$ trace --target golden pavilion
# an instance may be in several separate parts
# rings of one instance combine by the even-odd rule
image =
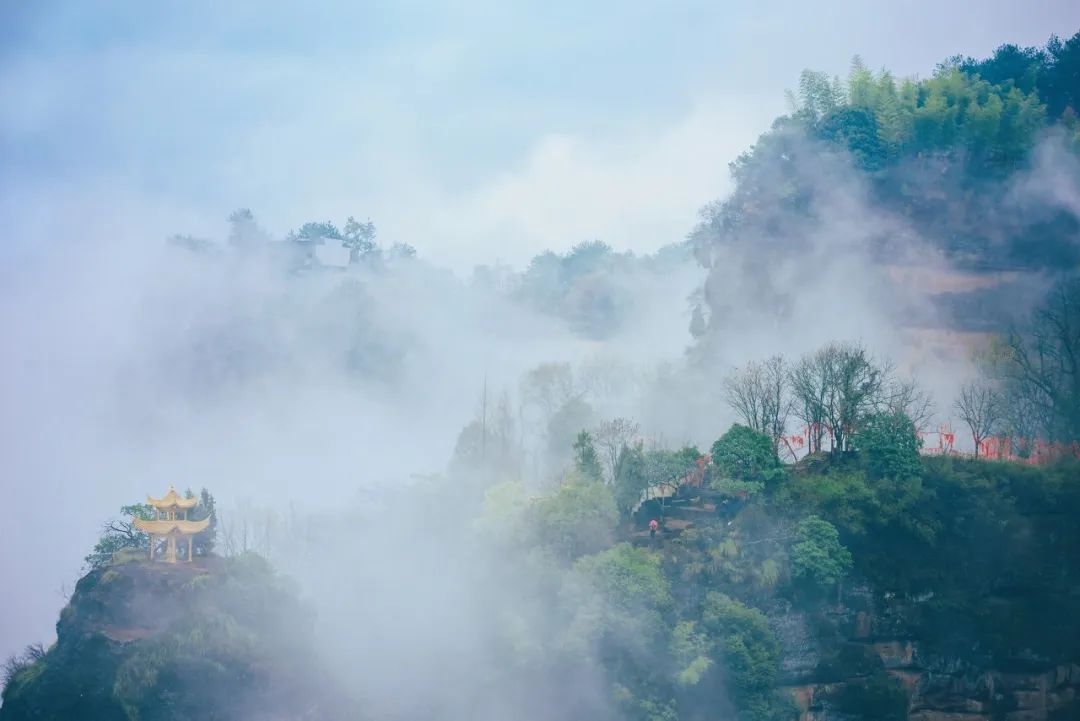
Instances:
[[[196,521],[187,519],[188,511],[198,505],[198,497],[185,498],[176,493],[174,487],[170,485],[167,493],[160,499],[147,496],[147,502],[154,510],[154,518],[149,520],[135,518],[135,527],[151,536],[150,551],[150,560],[155,559],[157,549],[163,541],[165,545],[162,560],[169,563],[178,563],[177,551],[178,539],[181,543],[186,539],[186,554],[185,561],[190,562],[193,558],[193,539],[196,534],[206,529],[210,522],[209,518]]]

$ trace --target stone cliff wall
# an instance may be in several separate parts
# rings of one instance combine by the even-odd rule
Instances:
[[[843,607],[816,611],[799,610],[781,602],[768,614],[783,647],[782,677],[800,709],[800,721],[852,721],[871,718],[910,721],[1062,721],[1080,719],[1080,659],[1048,659],[1029,653],[996,659],[980,654],[976,643],[964,652],[948,652],[928,646],[913,633],[911,619],[917,617],[919,600],[874,599],[868,588],[857,588],[844,595]]]

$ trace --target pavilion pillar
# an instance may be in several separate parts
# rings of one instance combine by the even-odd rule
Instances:
[[[190,520],[190,510],[196,506],[199,501],[194,497],[180,497],[170,485],[167,495],[159,499],[148,496],[148,501],[153,510],[153,516],[147,519],[137,518],[134,525],[150,537],[149,560],[176,564],[182,560],[189,562],[194,560],[194,535],[206,529],[212,519]],[[183,542],[187,541],[185,549]]]

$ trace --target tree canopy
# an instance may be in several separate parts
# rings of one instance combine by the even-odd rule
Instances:
[[[795,539],[791,548],[791,564],[793,577],[819,587],[834,586],[852,567],[852,558],[850,552],[840,543],[838,531],[831,523],[817,516],[810,516],[799,522],[795,530]]]
[[[739,424],[733,424],[729,430],[714,443],[711,450],[713,463],[722,476],[738,479],[759,481],[771,479],[780,465],[772,440],[768,435]]]

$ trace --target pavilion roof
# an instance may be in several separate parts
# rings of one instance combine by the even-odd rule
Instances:
[[[140,530],[153,535],[164,535],[175,532],[184,535],[190,535],[203,531],[208,527],[210,522],[209,518],[197,521],[183,520],[170,520],[166,519],[156,520],[148,520],[136,518],[134,524]]]
[[[182,509],[189,509],[195,507],[198,503],[198,497],[185,498],[176,492],[174,487],[170,485],[167,494],[159,499],[147,495],[148,504],[159,509],[166,509],[176,507]]]

